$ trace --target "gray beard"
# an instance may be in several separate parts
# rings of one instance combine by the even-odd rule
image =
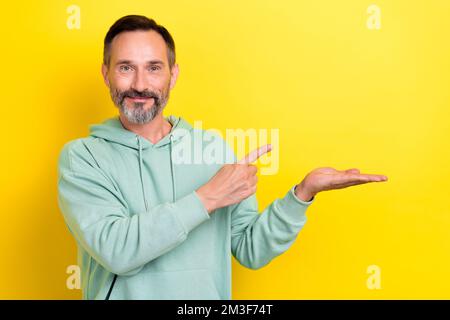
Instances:
[[[145,103],[141,102],[134,102],[132,107],[128,107],[125,100],[123,96],[110,90],[111,97],[114,103],[119,109],[123,114],[129,122],[136,124],[145,124],[153,120],[164,108],[168,102],[170,90],[168,91],[166,96],[162,97],[153,97],[154,101],[152,106],[149,110],[144,110]]]
[[[124,100],[122,104],[121,103],[119,108],[127,119],[129,122],[136,124],[145,124],[151,121],[161,112],[164,107],[159,103],[154,102],[154,104],[149,110],[144,110],[144,103],[140,102],[133,103],[134,107],[127,107]]]

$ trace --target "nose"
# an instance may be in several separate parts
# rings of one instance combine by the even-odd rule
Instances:
[[[138,70],[135,74],[132,85],[132,89],[136,90],[137,91],[142,92],[148,88],[147,78],[146,77],[145,72],[141,71],[143,70]]]

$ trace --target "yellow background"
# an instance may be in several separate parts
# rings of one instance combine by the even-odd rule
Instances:
[[[175,39],[181,74],[164,113],[184,116],[188,121],[203,120],[203,128],[268,128],[280,128],[280,167],[277,176],[260,176],[257,194],[261,210],[303,178],[311,169],[329,165],[340,170],[356,167],[363,172],[388,175],[390,181],[319,193],[307,214],[309,219],[292,248],[258,271],[246,269],[233,260],[233,299],[335,299],[450,298],[450,150],[449,146],[450,130],[450,2],[434,0],[424,2],[400,1],[296,1],[292,0],[166,1],[77,1],[14,1],[1,4],[1,81],[2,95],[1,156],[0,299],[79,299],[82,291],[66,289],[66,267],[76,263],[76,246],[64,223],[56,201],[56,160],[62,145],[69,140],[87,135],[89,126],[117,113],[100,75],[103,39],[110,25],[122,15],[143,14],[166,26]],[[368,6],[373,3],[381,8],[381,30],[369,30],[366,25]],[[369,290],[366,285],[368,265],[378,265],[381,270],[381,290]],[[67,29],[67,6],[77,4],[81,10],[81,29]]]

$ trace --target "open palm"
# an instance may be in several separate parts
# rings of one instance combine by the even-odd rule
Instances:
[[[379,182],[386,181],[387,177],[383,175],[369,174],[361,174],[359,170],[355,168],[340,171],[330,167],[321,167],[314,170],[307,174],[301,184],[304,189],[308,191],[309,194],[314,195],[322,191],[345,188],[350,186],[368,183],[371,182]]]

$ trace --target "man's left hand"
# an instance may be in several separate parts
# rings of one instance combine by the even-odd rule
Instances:
[[[350,186],[374,182],[380,182],[387,181],[387,177],[383,175],[369,174],[361,174],[356,168],[340,171],[330,167],[324,167],[322,168],[318,168],[308,173],[301,183],[295,187],[295,193],[298,198],[304,201],[310,201],[319,192],[328,190],[345,188]]]

